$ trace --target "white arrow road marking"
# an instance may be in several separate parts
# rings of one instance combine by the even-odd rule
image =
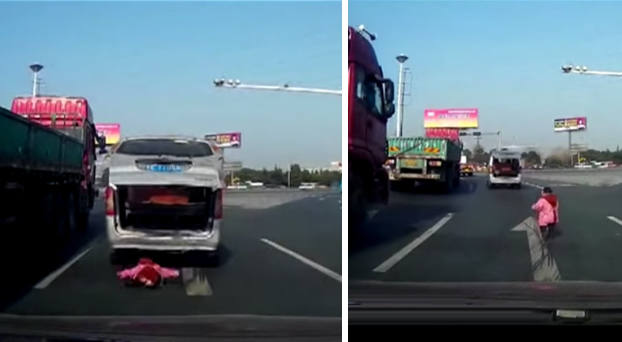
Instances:
[[[376,272],[383,273],[387,271],[400,261],[417,247],[420,245],[442,227],[453,217],[453,213],[449,213],[441,219],[435,224],[414,240],[381,264],[372,271]]]
[[[92,249],[92,245],[83,251],[70,260],[61,267],[49,275],[34,286],[35,289],[44,289],[48,286],[65,271],[86,254]]]
[[[533,276],[535,281],[561,281],[561,276],[554,258],[549,252],[546,243],[543,239],[536,221],[535,218],[530,216],[518,225],[510,230],[515,231],[526,231],[529,246]]]
[[[214,294],[208,280],[207,275],[207,270],[200,268],[182,268],[181,271],[182,281],[184,285],[186,294],[188,296],[208,296]]]
[[[620,225],[622,225],[622,220],[621,220],[614,216],[607,216],[608,219]]]
[[[305,257],[274,242],[264,238],[262,238],[261,241],[271,246],[280,251],[293,257],[307,265],[328,276],[340,282],[342,282],[341,275]]]

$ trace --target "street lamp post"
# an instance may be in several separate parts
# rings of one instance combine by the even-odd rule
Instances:
[[[38,96],[39,85],[39,81],[38,74],[43,68],[43,65],[36,63],[29,66],[29,67],[33,73],[33,83],[32,96],[34,97]]]
[[[397,138],[402,136],[403,120],[404,98],[404,62],[409,58],[405,54],[401,54],[395,57],[399,64],[399,69],[398,100],[397,98],[398,104],[397,116],[396,133]]]

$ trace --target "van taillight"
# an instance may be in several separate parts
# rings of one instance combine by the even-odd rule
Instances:
[[[217,219],[222,219],[223,217],[223,190],[219,190],[217,191],[216,200],[214,214],[214,218]]]
[[[106,188],[105,193],[106,216],[113,216],[115,215],[115,211],[114,198],[115,192],[113,188],[109,186],[109,187]]]

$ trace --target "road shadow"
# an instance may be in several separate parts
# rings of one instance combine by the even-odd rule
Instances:
[[[427,205],[403,203],[397,203],[388,206],[382,210],[370,220],[364,224],[357,230],[349,229],[349,254],[352,255],[378,245],[384,244],[410,234],[417,231],[423,231],[429,228],[428,222],[436,220],[450,212],[454,211],[451,206],[441,205]]]
[[[59,268],[94,242],[100,233],[92,224],[85,232],[75,231],[69,235],[57,237],[45,236],[37,233],[37,229],[30,227],[15,225],[2,226],[5,232],[0,243],[0,266],[5,274],[0,293],[0,310],[4,310],[23,297],[40,281],[52,272]]]
[[[405,194],[420,194],[427,195],[448,196],[469,195],[475,193],[479,186],[477,180],[470,177],[461,178],[459,186],[448,192],[442,186],[433,183],[399,184],[392,185],[391,190],[398,193]]]
[[[232,251],[224,245],[220,245],[218,253],[202,251],[175,252],[161,251],[152,251],[130,250],[118,252],[111,258],[110,262],[118,268],[126,268],[135,266],[140,258],[148,258],[152,260],[156,263],[164,267],[180,269],[183,268],[213,268],[225,266],[229,262],[233,255]]]

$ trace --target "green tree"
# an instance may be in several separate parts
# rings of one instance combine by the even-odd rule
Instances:
[[[490,154],[485,152],[482,146],[478,144],[474,147],[473,153],[472,160],[477,163],[488,163],[490,156]]]
[[[299,165],[297,164],[292,164],[290,168],[291,176],[291,186],[294,187],[299,187],[302,182],[302,171]]]
[[[471,161],[473,156],[473,155],[472,151],[468,149],[464,149],[463,152],[464,156],[465,155],[467,159],[467,161]]]
[[[521,154],[521,157],[524,161],[526,167],[530,167],[535,165],[539,165],[542,163],[541,158],[541,157],[537,152],[533,151],[529,151]]]

